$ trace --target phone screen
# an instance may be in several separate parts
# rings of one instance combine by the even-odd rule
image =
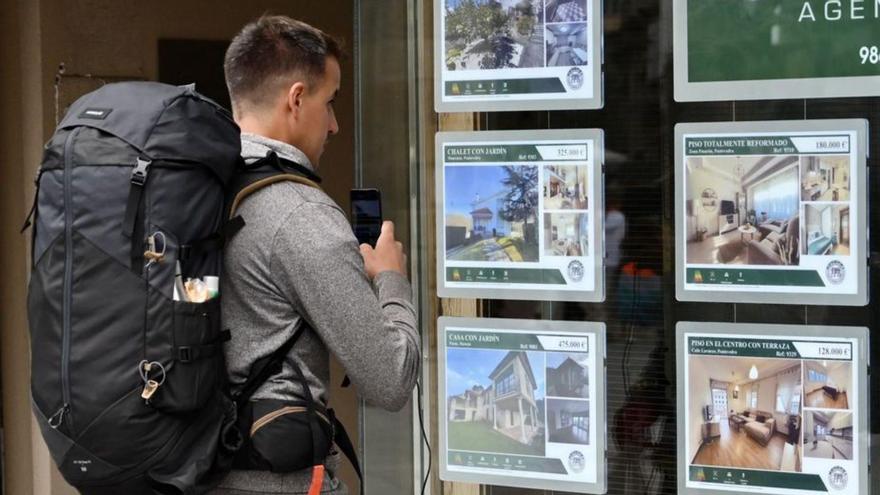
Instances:
[[[356,237],[359,243],[366,243],[374,247],[381,231],[382,220],[381,201],[379,190],[374,189],[356,189],[351,191],[351,206],[353,230]]]

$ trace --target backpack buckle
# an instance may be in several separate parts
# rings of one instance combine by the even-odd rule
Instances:
[[[135,185],[143,187],[147,179],[149,166],[152,164],[151,160],[142,159],[138,156],[136,165],[131,175],[131,183]]]
[[[193,361],[193,353],[191,347],[186,346],[184,347],[178,347],[178,361],[182,363],[188,363]]]

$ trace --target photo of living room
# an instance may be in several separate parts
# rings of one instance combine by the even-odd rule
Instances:
[[[544,213],[544,255],[549,256],[585,256],[589,251],[589,242],[588,213]]]
[[[589,407],[589,402],[585,401],[558,399],[547,399],[547,415],[548,441],[552,443],[565,443],[589,445],[589,430],[590,426]]]
[[[826,361],[804,361],[805,367],[805,407],[828,409],[849,409],[848,391],[851,387],[852,368],[850,362]]]
[[[588,64],[587,23],[566,23],[562,24],[547,24],[546,45],[547,66],[553,67],[568,66],[580,66]]]
[[[804,456],[809,458],[838,459],[852,460],[853,456],[853,414],[846,412],[812,411],[805,411],[804,446]]]
[[[589,355],[585,353],[547,353],[547,396],[589,399],[589,377],[588,365]]]
[[[798,156],[688,157],[686,172],[686,259],[689,264],[761,265],[798,265],[800,260],[800,213]]]
[[[844,206],[825,204],[805,204],[804,211],[805,227],[802,234],[803,238],[801,244],[803,248],[802,254],[807,255],[828,256],[826,255],[846,256],[850,254],[850,209],[848,205]]]
[[[801,160],[802,201],[818,201],[827,202],[848,201],[850,197],[850,160],[848,156],[803,156]]]
[[[588,206],[587,200],[588,176],[588,166],[569,166],[553,165],[543,167],[543,198],[545,210],[586,210]]]
[[[714,356],[690,356],[688,363],[688,411],[687,440],[694,465],[700,465],[796,472],[801,470],[800,447],[802,385],[800,361],[791,359],[721,358]]]

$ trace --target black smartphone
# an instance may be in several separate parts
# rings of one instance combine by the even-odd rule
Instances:
[[[360,244],[366,243],[374,247],[381,232],[382,221],[381,195],[379,190],[375,189],[352,189],[350,195],[352,225],[355,236]]]

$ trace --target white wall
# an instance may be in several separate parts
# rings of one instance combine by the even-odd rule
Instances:
[[[848,392],[851,387],[851,365],[842,363],[838,363],[829,365],[828,372],[829,379],[839,390]]]
[[[718,216],[720,212],[720,200],[735,201],[737,192],[743,192],[739,183],[705,168],[694,168],[688,175],[688,198],[693,200],[693,208],[694,214],[697,218],[697,228],[706,227],[708,235],[718,235]],[[714,211],[708,212],[703,209],[701,199],[702,191],[707,188],[711,188],[717,193],[718,205]]]
[[[835,413],[828,425],[832,429],[837,429],[851,427],[853,426],[852,414],[848,413]]]
[[[690,456],[695,455],[702,442],[701,428],[703,423],[702,412],[703,406],[712,404],[710,387],[709,370],[703,364],[701,359],[690,359],[688,376],[689,398],[687,406],[689,417],[689,422],[687,429]]]

